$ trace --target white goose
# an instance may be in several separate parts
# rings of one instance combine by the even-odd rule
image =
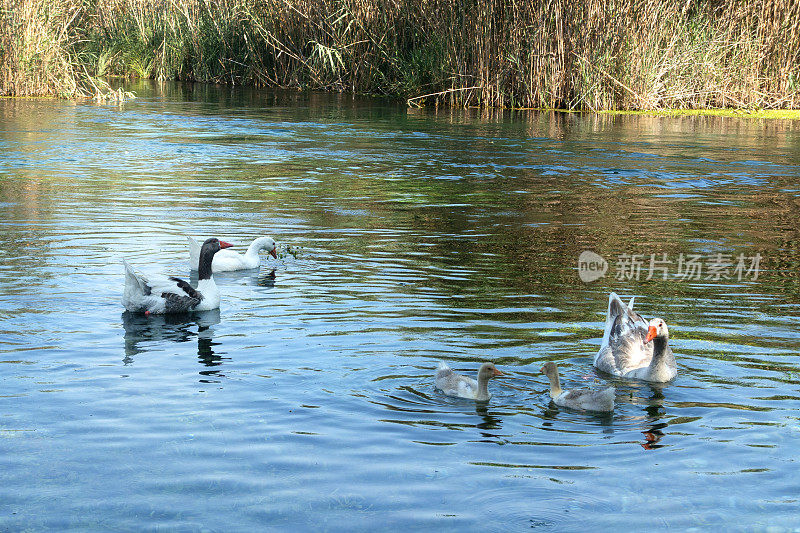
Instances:
[[[160,275],[147,275],[136,272],[125,260],[126,279],[123,300],[123,304],[128,311],[148,314],[180,313],[194,311],[205,311],[218,308],[220,303],[220,294],[212,276],[212,262],[215,254],[221,249],[230,247],[232,245],[211,237],[204,242],[199,253],[199,281],[196,289],[180,278]]]
[[[503,375],[492,363],[483,363],[479,369],[477,381],[469,377],[458,374],[452,371],[446,363],[440,361],[435,378],[435,386],[446,395],[481,401],[486,401],[490,399],[491,395],[488,391],[488,382],[492,377]]]
[[[609,386],[598,390],[593,390],[586,388],[567,390],[562,390],[560,383],[557,365],[553,361],[548,361],[541,367],[540,371],[546,374],[550,382],[550,395],[554,403],[559,406],[574,409],[601,412],[613,411],[614,407],[615,389]]]
[[[654,382],[667,382],[677,375],[677,368],[673,352],[668,345],[669,332],[664,321],[659,318],[652,319],[649,323],[637,313],[633,311],[633,298],[627,306],[615,293],[610,293],[608,311],[601,347],[594,359],[594,366],[605,372],[619,377],[637,379]]]
[[[220,272],[259,268],[260,264],[260,258],[259,253],[262,249],[267,251],[273,258],[277,258],[276,247],[275,241],[270,237],[259,237],[253,241],[244,255],[232,250],[224,250],[214,256],[212,266],[212,272]],[[201,246],[196,240],[189,236],[187,236],[189,243],[190,263],[192,270],[198,270],[198,264]]]

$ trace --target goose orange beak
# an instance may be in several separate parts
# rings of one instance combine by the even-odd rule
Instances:
[[[650,326],[646,337],[645,339],[645,343],[647,343],[651,341],[657,335],[655,326]]]
[[[224,241],[219,240],[220,246],[221,249],[232,247],[233,245]]]
[[[273,258],[277,259],[277,253],[275,248],[273,248],[269,253]]]
[[[496,376],[500,376],[505,375],[504,373],[495,368],[493,372],[493,375]]]

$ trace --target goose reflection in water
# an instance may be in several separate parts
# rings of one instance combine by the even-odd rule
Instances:
[[[604,428],[603,433],[613,433],[613,422],[614,412],[581,411],[560,407],[551,401],[543,409],[541,417],[544,421],[542,425],[545,428],[553,428],[552,421],[558,418],[559,414],[566,414],[569,418],[580,417],[594,421]]]
[[[648,430],[643,432],[645,440],[641,445],[645,450],[653,450],[666,446],[658,443],[664,435],[662,429],[667,427],[668,423],[660,423],[655,425]]]
[[[482,438],[481,442],[495,442],[502,441],[504,437],[498,433],[502,428],[502,418],[496,414],[489,412],[489,406],[485,403],[478,403],[476,406],[476,413],[481,416],[482,421],[476,424],[476,428],[480,430]]]
[[[666,411],[664,390],[671,385],[667,383],[626,383],[630,388],[627,394],[631,404],[641,406],[643,415],[631,417],[635,420],[640,420],[644,423],[641,432],[645,441],[638,443],[646,450],[654,450],[668,445],[659,443],[665,435],[664,430],[669,424]]]
[[[222,365],[222,356],[214,352],[214,347],[220,344],[213,341],[213,326],[221,322],[219,309],[204,312],[180,314],[153,315],[147,316],[140,313],[131,313],[127,311],[122,314],[122,322],[124,330],[124,339],[125,355],[122,362],[126,365],[132,364],[136,355],[149,351],[145,344],[166,341],[181,343],[190,341],[196,337],[198,348],[198,361],[205,366],[212,367]],[[219,375],[219,370],[204,370],[199,373],[204,376]]]
[[[273,288],[277,278],[275,268],[268,268],[255,271],[251,270],[214,273],[215,280],[220,284],[244,284],[250,286],[254,286],[269,288]],[[189,277],[192,284],[196,283],[197,279],[197,274],[194,270]]]
[[[648,422],[648,427],[642,432],[645,440],[641,445],[645,450],[654,450],[666,446],[659,443],[665,434],[662,430],[666,428],[669,424],[665,420],[666,409],[664,405],[665,396],[663,390],[670,385],[664,384],[649,383],[648,387],[651,393],[643,410],[646,414],[645,420]]]
[[[209,326],[199,326],[197,335],[198,337],[198,358],[201,363],[207,367],[215,367],[221,365],[224,357],[214,352],[213,347],[221,344],[213,341],[213,329]],[[201,370],[199,374],[208,378],[213,376],[224,377],[218,369],[212,370]],[[218,383],[218,380],[204,379],[200,379],[200,383]]]
[[[276,278],[276,271],[273,267],[270,271],[264,271],[260,272],[257,278],[257,285],[259,286],[271,288],[274,287]]]

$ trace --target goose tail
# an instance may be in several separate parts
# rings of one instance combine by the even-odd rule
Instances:
[[[452,371],[448,365],[445,362],[441,361],[438,364],[437,368],[436,377],[438,379],[451,373]]]
[[[189,247],[190,262],[190,266],[192,270],[198,270],[199,266],[199,258],[200,254],[201,246],[195,239],[190,236],[187,236]]]
[[[138,310],[139,306],[138,303],[151,294],[151,289],[146,280],[136,273],[132,266],[123,258],[126,276],[123,297],[123,305],[129,310]]]

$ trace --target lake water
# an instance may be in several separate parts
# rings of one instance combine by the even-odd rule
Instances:
[[[139,85],[136,99],[120,106],[43,100],[0,100],[0,530],[207,531],[543,530],[710,529],[785,531],[800,528],[800,326],[800,123],[733,118],[665,118],[542,113],[414,110],[378,99],[179,85]],[[190,277],[186,235],[224,238],[242,251],[254,237],[267,234],[279,241],[279,259],[263,256],[261,270],[216,275],[223,296],[220,311],[180,318],[131,316],[122,312],[123,258],[143,270]],[[665,318],[680,371],[673,383],[661,385],[610,379],[592,368],[610,291],[635,299],[640,314]],[[615,384],[617,408],[605,417],[551,406],[540,365],[557,360],[566,387]],[[482,361],[493,361],[509,376],[491,381],[489,404],[446,397],[434,389],[432,377],[439,359],[471,375]],[[584,283],[578,257],[589,250],[606,260],[605,276]]]

